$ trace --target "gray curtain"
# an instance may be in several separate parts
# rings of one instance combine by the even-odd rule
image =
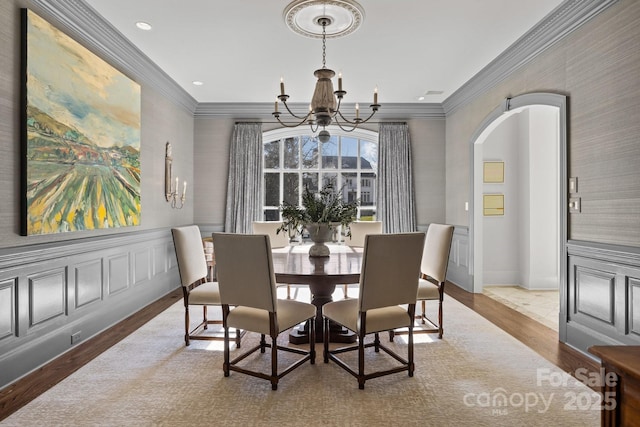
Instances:
[[[415,210],[415,195],[413,181],[411,147],[408,125],[404,123],[381,123],[379,127],[379,164],[377,202],[377,219],[383,222],[384,232],[389,233],[411,232],[417,230]]]
[[[236,123],[234,129],[230,149],[229,169],[225,221],[225,231],[235,233],[252,233],[252,221],[261,219],[262,215],[262,155],[263,151],[262,142],[262,131],[260,123]]]

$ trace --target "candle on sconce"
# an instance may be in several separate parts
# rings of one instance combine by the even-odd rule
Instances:
[[[342,74],[343,73],[339,72],[338,77],[338,91],[342,91]]]
[[[179,179],[177,176],[175,179],[175,186],[174,193],[178,194],[177,193],[178,189]]]
[[[285,95],[285,93],[283,77],[281,77],[280,80],[280,87],[281,95]]]
[[[378,87],[376,86],[374,90],[374,97],[373,104],[377,104],[378,102]]]
[[[277,114],[278,110],[278,103],[279,102],[275,101],[274,106],[274,112],[276,112]]]
[[[357,102],[355,105],[356,118],[359,118],[359,105]]]
[[[184,181],[183,188],[183,192],[182,197],[185,198],[186,196],[187,183],[188,182]]]

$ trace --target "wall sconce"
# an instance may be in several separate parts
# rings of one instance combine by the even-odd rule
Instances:
[[[170,202],[172,208],[180,209],[183,207],[186,200],[186,194],[187,182],[184,180],[182,195],[178,195],[179,182],[179,178],[175,177],[175,187],[172,187],[173,180],[172,175],[172,150],[171,145],[168,141],[166,144],[165,165],[165,197],[167,202]]]

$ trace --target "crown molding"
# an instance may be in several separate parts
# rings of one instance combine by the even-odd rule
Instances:
[[[52,22],[59,28],[138,83],[143,83],[155,89],[174,103],[193,114],[198,103],[182,88],[157,65],[127,39],[114,27],[84,1],[54,0],[30,0],[29,7],[34,11]]]
[[[443,102],[443,108],[447,116],[505,79],[516,70],[528,63],[544,51],[568,35],[595,16],[619,0],[566,0],[551,12],[530,30],[457,90]]]
[[[242,120],[249,119],[260,121],[275,121],[272,114],[273,110],[273,103],[199,103],[194,114],[195,118],[210,117],[229,118]],[[374,121],[395,120],[404,120],[416,118],[445,118],[444,111],[441,104],[433,103],[409,103],[403,104],[399,103],[395,104],[383,104],[372,120]],[[287,103],[292,110],[302,112],[308,111],[308,104],[300,103]],[[342,104],[346,111],[351,111],[355,108],[355,104]],[[283,121],[288,122],[284,112],[281,116]],[[293,122],[297,121],[293,118]]]
[[[236,119],[253,119],[263,121],[273,120],[271,113],[272,103],[199,103],[160,68],[83,0],[29,0],[31,9],[49,19],[58,27],[139,83],[148,85],[196,117],[226,117]],[[541,53],[619,0],[566,0],[534,27],[458,89],[441,104],[408,103],[404,104],[384,104],[376,116],[376,120],[405,120],[415,118],[444,118],[502,81],[516,70],[528,63]],[[308,106],[291,106],[303,112]]]

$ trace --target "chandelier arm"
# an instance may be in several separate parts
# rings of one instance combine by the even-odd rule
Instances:
[[[306,120],[310,117],[311,113],[312,112],[307,113],[307,115],[303,117],[301,116],[299,116],[293,113],[287,104],[286,101],[283,100],[282,102],[284,105],[289,114],[295,118],[299,119]]]
[[[278,115],[274,114],[273,114],[277,121],[283,126],[288,128],[292,128],[300,126],[307,122],[309,115],[308,115],[305,117],[299,122],[295,124],[288,124],[280,120],[279,113]]]
[[[369,116],[365,119],[363,119],[357,118],[352,121],[348,119],[338,110],[339,115],[342,119],[345,122],[352,125],[359,125],[359,124],[368,122],[375,114],[377,111],[377,109],[373,109],[373,110]]]
[[[349,129],[345,127],[337,120],[335,122],[338,126],[339,128],[345,132],[353,132],[357,127],[358,129],[358,123],[353,124],[353,128]]]

